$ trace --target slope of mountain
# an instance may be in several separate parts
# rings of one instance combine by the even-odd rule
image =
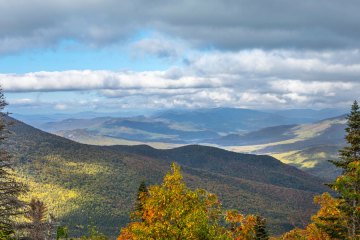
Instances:
[[[98,137],[107,137],[133,141],[150,142],[183,143],[201,142],[205,139],[214,138],[218,138],[219,134],[213,131],[199,128],[195,128],[189,125],[168,121],[170,120],[148,118],[144,117],[124,118],[113,118],[107,117],[105,118],[83,119],[68,119],[58,122],[50,122],[42,125],[41,129],[63,136],[71,136],[75,140],[86,135]],[[79,133],[83,133],[82,136],[77,137]]]
[[[198,146],[190,146],[169,150],[159,150],[145,146],[94,146],[77,143],[39,130],[18,121],[11,129],[14,133],[8,141],[8,147],[15,157],[21,180],[29,184],[32,190],[32,194],[45,200],[50,206],[50,210],[56,214],[61,221],[72,226],[79,226],[74,231],[84,231],[82,227],[92,223],[99,226],[100,230],[112,235],[116,235],[121,227],[128,221],[128,213],[132,208],[139,182],[144,179],[150,184],[159,183],[173,160],[179,162],[182,166],[186,182],[192,187],[201,187],[218,194],[226,208],[236,208],[246,213],[256,213],[261,214],[268,218],[271,230],[276,234],[292,227],[289,222],[298,222],[302,220],[306,220],[315,209],[311,199],[316,194],[327,190],[320,180],[292,167],[281,163],[272,157],[251,155],[234,153],[215,148]]]
[[[53,122],[42,125],[42,129],[81,143],[101,145],[112,145],[125,144],[129,145],[148,144],[155,147],[169,148],[187,144],[203,144],[217,146],[235,151],[271,155],[285,162],[317,176],[329,180],[335,178],[339,172],[327,160],[337,158],[337,152],[344,144],[345,115],[324,120],[313,123],[296,125],[296,124],[273,126],[253,131],[241,131],[231,126],[244,123],[246,126],[250,121],[254,125],[261,126],[262,121],[276,122],[266,118],[273,115],[265,115],[261,112],[243,109],[220,109],[206,109],[190,111],[166,111],[153,117],[112,118],[108,117],[89,119],[69,119],[58,122]],[[306,110],[284,110],[280,112],[299,119],[299,115],[304,114],[305,118],[314,113],[315,117],[332,114],[330,110]],[[219,121],[218,127],[214,125]],[[219,132],[220,130],[230,132]]]
[[[71,136],[71,139],[81,142],[89,142],[83,137],[86,135],[93,136],[98,139],[108,138],[117,139],[128,141],[178,143],[185,144],[202,143],[206,142],[211,143],[218,143],[221,145],[230,145],[234,142],[240,145],[249,144],[262,144],[268,142],[279,141],[291,138],[294,135],[286,132],[291,125],[306,122],[318,118],[315,116],[330,115],[330,112],[326,112],[311,110],[289,110],[278,114],[246,109],[230,108],[215,108],[213,109],[179,110],[164,111],[149,117],[130,117],[126,118],[110,117],[101,117],[89,119],[76,119],[72,118],[59,121],[53,121],[39,125],[41,129],[50,132],[55,133],[61,136]],[[316,112],[314,118],[301,117],[298,112]],[[290,117],[282,116],[286,112]],[[85,133],[80,136],[76,136],[80,133]],[[224,135],[228,135],[222,138],[220,137]],[[77,130],[85,130],[80,132]]]
[[[241,145],[241,141],[237,141],[239,137],[234,139],[234,137],[232,142],[227,142],[227,145],[232,145],[231,149],[238,151],[245,151],[260,154],[269,154],[288,164],[292,165],[317,176],[330,180],[335,178],[339,173],[337,169],[330,163],[326,160],[332,160],[337,158],[338,150],[344,146],[345,142],[344,140],[346,123],[345,115],[337,117],[328,119],[311,124],[298,125],[290,128],[282,128],[283,133],[279,132],[284,139],[280,140],[275,138],[258,145],[246,146],[238,147]],[[267,133],[259,136],[259,139],[266,139],[269,131],[274,129],[269,128],[256,132],[259,133]],[[250,137],[253,133],[249,133]]]
[[[318,110],[310,109],[297,109],[277,110],[271,111],[271,112],[284,117],[289,118],[298,119],[302,121],[298,123],[311,123],[325,119],[327,119],[342,115],[347,113],[347,110],[343,109],[334,109],[330,108],[328,109],[322,109]]]
[[[175,110],[162,112],[155,117],[170,120],[176,122],[185,123],[219,132],[223,132],[227,133],[232,132],[241,132],[261,129],[261,128],[279,125],[298,123],[298,121],[294,119],[290,120],[285,117],[270,113],[255,110],[235,108],[214,108],[210,109],[204,109],[176,111]]]
[[[263,144],[287,140],[294,138],[297,135],[291,130],[298,125],[281,125],[279,126],[269,127],[265,128],[255,131],[242,134],[230,134],[222,137],[218,139],[209,140],[209,142],[218,144],[223,146],[232,145],[239,145],[237,146],[246,145]]]
[[[182,144],[170,143],[166,142],[146,141],[139,141],[124,139],[119,137],[103,136],[99,135],[95,132],[92,132],[85,129],[75,129],[77,130],[61,131],[56,132],[56,135],[75,141],[81,143],[93,145],[107,146],[118,145],[139,145],[146,144],[153,147],[161,149],[166,149],[178,147],[184,145]]]
[[[39,128],[43,127],[44,124],[51,122],[59,122],[68,119],[90,119],[108,117],[118,117],[116,118],[133,117],[138,116],[142,114],[153,114],[153,111],[146,109],[141,110],[141,114],[139,114],[139,109],[130,109],[126,110],[122,109],[121,111],[117,112],[93,112],[89,111],[85,112],[69,113],[55,113],[31,114],[13,113],[12,115],[13,117],[30,125]],[[8,107],[11,109],[11,106]]]
[[[100,118],[80,119],[71,118],[65,119],[61,121],[47,122],[40,125],[41,129],[47,131],[51,132],[64,131],[75,130],[80,129],[93,128],[99,126],[105,122],[110,120],[113,118],[107,117],[102,117]]]

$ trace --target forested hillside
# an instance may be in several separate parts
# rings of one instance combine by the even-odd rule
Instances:
[[[340,172],[331,164],[327,161],[337,157],[337,152],[344,144],[345,115],[326,119],[312,123],[281,125],[272,126],[272,124],[305,122],[340,112],[327,110],[320,111],[310,110],[292,110],[269,113],[244,109],[232,109],[221,108],[217,109],[206,109],[190,111],[166,111],[150,117],[113,118],[107,117],[88,119],[68,119],[58,122],[50,122],[41,125],[42,129],[81,143],[99,145],[133,145],[146,144],[158,148],[173,148],[187,144],[195,144],[210,145],[238,152],[242,152],[271,155],[284,162],[321,178],[328,180],[336,178]],[[278,114],[289,114],[289,118],[284,117],[280,122]],[[304,114],[305,119],[301,119],[300,114]],[[215,126],[218,121],[221,126]],[[236,125],[244,127],[239,129]]]
[[[203,188],[218,195],[222,201],[223,205],[228,208],[235,208],[245,213],[257,213],[269,219],[269,226],[272,232],[277,233],[282,232],[293,227],[292,223],[305,223],[316,208],[312,203],[313,196],[324,191],[322,181],[292,167],[285,165],[272,157],[241,154],[234,153],[214,148],[195,146],[191,146],[165,151],[158,150],[145,146],[133,147],[113,146],[105,147],[81,144],[44,132],[17,121],[10,129],[14,132],[8,142],[8,146],[16,159],[20,180],[29,184],[31,188],[31,194],[42,199],[49,205],[49,209],[63,222],[80,232],[89,224],[95,224],[104,232],[111,235],[116,235],[121,227],[129,221],[129,213],[134,205],[136,193],[139,184],[143,180],[150,184],[159,183],[165,172],[169,170],[170,162],[176,161],[182,165],[185,179],[190,186]]]
[[[242,151],[259,154],[266,154],[271,155],[284,162],[319,177],[330,180],[336,178],[340,172],[327,160],[335,160],[338,156],[338,151],[345,145],[345,132],[346,122],[345,115],[337,117],[323,120],[315,123],[291,126],[281,126],[263,129],[259,131],[247,134],[243,136],[236,135],[226,137],[218,144],[223,144],[236,151]]]

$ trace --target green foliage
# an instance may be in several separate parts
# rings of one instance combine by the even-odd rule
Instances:
[[[142,181],[138,189],[137,198],[135,209],[136,211],[141,212],[143,210],[143,206],[144,198],[146,198],[149,194],[145,181]]]
[[[271,222],[270,229],[277,234],[293,227],[288,222],[290,217],[296,221],[308,218],[315,209],[311,200],[316,193],[321,193],[324,189],[317,178],[311,177],[270,157],[235,153],[214,148],[195,146],[191,146],[163,151],[144,146],[131,147],[121,146],[104,147],[80,144],[54,135],[43,132],[22,123],[17,122],[11,129],[15,134],[9,139],[7,147],[13,154],[17,162],[17,166],[21,181],[29,183],[31,187],[31,197],[41,198],[48,206],[50,212],[55,214],[60,222],[68,225],[72,236],[80,236],[84,234],[85,228],[75,228],[77,224],[87,226],[91,221],[104,233],[110,236],[116,235],[119,228],[127,224],[130,220],[130,210],[136,206],[137,192],[141,180],[146,179],[149,184],[155,184],[161,182],[161,177],[169,170],[169,161],[178,161],[184,168],[184,176],[190,187],[206,189],[222,197],[224,207],[229,209],[236,208],[245,213],[256,212],[267,218]]]
[[[269,235],[266,228],[266,219],[261,217],[262,216],[256,216],[255,233],[255,240],[267,240],[269,239]]]
[[[5,145],[5,141],[7,140],[9,133],[7,129],[10,123],[7,113],[2,112],[7,104],[4,97],[2,90],[0,88],[0,231],[2,231],[2,234],[6,234],[13,228],[14,222],[14,218],[22,214],[23,214],[25,204],[19,199],[20,195],[24,193],[26,189],[25,185],[16,181],[14,173],[13,159]]]
[[[87,236],[82,236],[81,239],[84,240],[108,240],[108,239],[105,235],[98,231],[96,226],[90,226],[89,228],[89,232]]]
[[[58,240],[63,239],[67,240],[69,237],[69,231],[67,226],[61,226],[57,228],[56,235],[56,239]]]
[[[342,170],[342,174],[337,178],[335,182],[329,185],[337,194],[336,198],[327,193],[315,197],[314,201],[321,206],[320,210],[312,218],[312,222],[305,230],[297,229],[285,234],[281,239],[309,239],[320,240],[327,239],[356,240],[360,239],[360,150],[360,108],[355,100],[350,113],[347,117],[348,121],[346,131],[346,138],[348,145],[340,151],[340,160],[331,162],[336,166]]]
[[[15,238],[13,238],[13,236],[15,232],[11,229],[7,228],[8,229],[0,230],[0,240],[15,240]]]
[[[347,118],[348,120],[348,125],[346,129],[346,138],[348,145],[340,151],[340,160],[332,162],[338,167],[342,169],[343,174],[337,178],[335,182],[330,185],[339,195],[340,202],[339,200],[338,208],[343,214],[345,219],[344,223],[346,227],[346,234],[347,238],[352,239],[360,238],[360,109],[358,104],[355,100],[350,113]]]
[[[343,148],[340,152],[340,159],[336,161],[332,161],[333,164],[343,170],[343,173],[347,173],[349,170],[349,164],[357,160],[360,154],[360,112],[358,104],[356,100],[352,106],[350,114],[347,117],[347,126],[345,130],[347,134],[345,138],[348,144],[348,145]]]

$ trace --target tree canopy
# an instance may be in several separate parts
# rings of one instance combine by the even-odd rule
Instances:
[[[142,209],[134,212],[135,220],[126,227],[122,229],[118,240],[133,239],[255,239],[257,234],[255,227],[259,223],[257,217],[252,215],[244,216],[236,211],[224,211],[217,196],[201,189],[191,190],[184,184],[179,165],[173,164],[171,172],[167,173],[162,184],[149,187],[147,195],[140,198],[142,202]],[[262,225],[263,232],[266,231]]]
[[[12,159],[6,148],[4,147],[4,143],[7,138],[9,134],[7,127],[9,125],[9,121],[7,118],[8,114],[3,111],[7,104],[3,93],[0,88],[0,235],[13,230],[11,230],[15,225],[14,218],[24,213],[25,203],[19,200],[19,196],[26,191],[26,186],[16,181],[15,179]]]

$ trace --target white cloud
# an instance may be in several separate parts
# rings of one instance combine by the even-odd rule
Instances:
[[[33,104],[34,102],[34,100],[29,98],[18,98],[20,99],[15,99],[10,101],[10,104],[15,105],[24,105]]]
[[[68,105],[60,103],[58,104],[57,104],[53,107],[57,110],[64,110],[68,109]]]
[[[274,50],[268,51],[257,49],[253,50],[247,50],[235,52],[211,52],[207,54],[202,53],[189,59],[189,64],[195,72],[201,72],[207,74],[227,74],[240,75],[247,79],[268,77],[268,78],[291,79],[299,79],[303,81],[310,80],[308,81],[322,80],[329,81],[333,80],[338,81],[344,80],[351,81],[358,81],[360,74],[360,63],[359,59],[360,55],[359,51],[330,51],[324,52],[302,51],[304,52],[285,50]],[[341,59],[338,59],[346,54],[348,58],[341,61]]]
[[[359,85],[354,83],[348,82],[320,82],[316,81],[312,82],[303,82],[299,80],[279,80],[270,82],[272,89],[286,93],[290,92],[291,93],[311,95],[322,94],[326,96],[331,96],[336,95],[336,92],[347,91],[351,90],[354,86]]]
[[[97,107],[106,102],[127,108],[146,107],[156,108],[169,107],[201,107],[222,106],[245,107],[303,107],[320,106],[324,107],[343,106],[359,97],[360,81],[360,51],[305,52],[299,53],[295,51],[273,50],[269,51],[259,50],[248,50],[236,52],[223,52],[214,51],[201,54],[198,53],[191,55],[184,66],[172,67],[165,71],[119,72],[107,71],[77,70],[57,72],[38,72],[22,74],[0,74],[0,82],[6,92],[48,92],[71,91],[88,91],[97,93],[99,97],[96,102],[92,102],[92,107]],[[64,102],[67,106],[82,104],[77,102],[71,104]]]
[[[40,92],[59,91],[96,90],[115,89],[142,89],[140,88],[150,89],[154,88],[161,89],[194,88],[216,87],[222,85],[222,82],[218,79],[193,76],[185,76],[175,80],[167,78],[165,72],[158,71],[138,72],[123,72],[101,71],[96,71],[86,70],[82,71],[72,70],[73,71],[53,72],[38,72],[22,74],[0,74],[0,82],[5,90],[11,92],[25,92],[36,91]]]
[[[158,33],[155,33],[148,37],[137,41],[133,43],[131,47],[133,52],[134,56],[139,57],[144,57],[150,55],[174,61],[178,59],[183,57],[184,52],[189,48],[185,42],[179,39],[176,39],[164,36]]]

